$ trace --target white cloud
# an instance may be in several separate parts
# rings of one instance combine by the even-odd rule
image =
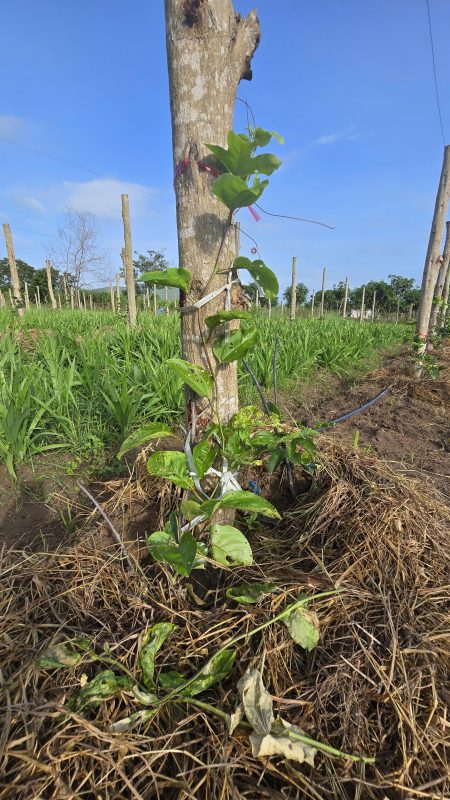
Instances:
[[[318,145],[324,145],[333,144],[339,141],[351,141],[357,139],[359,135],[354,126],[352,126],[344,132],[339,132],[327,134],[322,136],[316,140],[313,144]]]
[[[25,122],[22,117],[11,115],[0,115],[0,136],[6,138],[13,139],[22,134],[25,126]]]
[[[36,197],[21,190],[16,190],[13,194],[14,199],[19,205],[41,213],[45,213],[46,209],[45,205]]]
[[[115,219],[121,217],[121,194],[125,193],[129,195],[130,201],[130,211],[133,217],[150,215],[152,201],[158,199],[156,191],[143,185],[126,183],[120,180],[99,178],[80,183],[64,182],[65,198],[65,205],[79,211],[89,212],[100,218]]]

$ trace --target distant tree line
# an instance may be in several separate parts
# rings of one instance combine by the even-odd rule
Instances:
[[[419,302],[420,290],[415,284],[415,279],[396,275],[388,275],[389,283],[385,281],[370,281],[365,284],[365,302],[366,308],[371,308],[374,292],[376,292],[376,309],[382,313],[389,313],[395,311],[398,305],[400,312],[406,312],[411,304],[416,308]],[[342,281],[324,292],[324,308],[328,311],[342,311],[345,293],[345,283]],[[348,310],[360,308],[362,297],[363,285],[353,288],[349,288],[347,306]],[[304,283],[300,283],[296,285],[297,307],[305,306],[311,302],[312,296]],[[283,301],[290,306],[291,298],[291,287],[287,287],[283,295]],[[316,296],[317,302],[319,302],[321,292],[317,291]]]

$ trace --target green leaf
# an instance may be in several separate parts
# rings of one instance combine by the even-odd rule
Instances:
[[[283,461],[286,457],[286,453],[282,449],[278,447],[272,452],[267,465],[268,470],[269,474],[273,473]]]
[[[231,671],[236,657],[236,651],[232,649],[226,649],[215,654],[202,671],[189,685],[185,690],[181,690],[180,694],[184,696],[194,696],[206,690],[227,677]]]
[[[232,320],[249,318],[250,314],[248,312],[242,311],[237,311],[232,310],[228,311],[221,311],[213,315],[208,317],[204,320],[206,325],[209,330],[212,330],[216,327],[224,323]]]
[[[191,274],[188,270],[181,268],[170,268],[163,270],[158,270],[142,273],[141,280],[159,286],[168,286],[180,289],[187,292],[189,288],[191,278]]]
[[[173,567],[178,574],[182,576],[189,575],[194,565],[197,554],[197,544],[195,539],[190,531],[185,532],[181,537],[179,543],[175,542],[173,536],[166,531],[157,531],[150,535],[147,540],[148,547],[151,554],[155,560],[166,563]]]
[[[178,688],[181,685],[187,681],[187,677],[175,670],[171,670],[166,672],[161,672],[159,676],[159,681],[161,686],[164,690],[168,692]]]
[[[202,479],[208,470],[213,464],[219,452],[219,447],[206,437],[200,441],[193,449],[193,458],[195,469],[200,480]]]
[[[227,597],[241,603],[254,604],[258,601],[261,596],[277,591],[278,588],[276,584],[260,582],[255,582],[250,584],[241,584],[228,588],[226,592]]]
[[[130,450],[143,444],[153,439],[158,439],[174,435],[170,427],[160,423],[148,423],[137,430],[128,436],[122,445],[118,453],[118,458],[120,458]]]
[[[228,363],[243,358],[251,347],[255,342],[258,334],[256,328],[254,328],[244,332],[240,329],[232,331],[219,337],[213,346],[213,351],[217,359],[221,363]]]
[[[211,399],[213,391],[214,382],[212,376],[203,368],[178,358],[171,358],[165,362],[188,386],[200,396]]]
[[[236,490],[227,493],[221,498],[204,501],[200,507],[202,513],[209,518],[218,508],[232,508],[251,513],[260,513],[273,518],[281,519],[280,514],[270,502],[264,498],[251,492],[242,490]]]
[[[248,159],[242,166],[242,170],[239,174],[247,176],[256,173],[260,173],[269,176],[281,166],[281,160],[274,154],[265,153]]]
[[[263,147],[267,145],[271,141],[272,137],[276,139],[280,144],[284,144],[284,138],[275,131],[269,131],[264,129],[260,127],[256,127],[250,131],[252,138],[254,144],[258,147]]]
[[[211,528],[211,536],[212,558],[224,566],[250,566],[253,562],[252,550],[247,539],[241,531],[229,525],[224,525],[214,524]]]
[[[260,182],[256,176],[251,187],[240,177],[226,172],[218,177],[213,186],[213,192],[227,207],[231,211],[250,205],[259,199],[269,182],[268,179]]]
[[[127,677],[118,676],[111,670],[104,670],[99,673],[91,680],[70,699],[68,706],[73,710],[78,710],[89,708],[94,708],[100,705],[104,700],[112,698],[123,689],[130,690],[133,686],[133,681]]]
[[[308,611],[306,607],[298,607],[289,614],[283,620],[293,640],[302,647],[309,652],[316,647],[320,637],[319,622],[317,615],[313,611]]]
[[[80,662],[82,657],[81,654],[69,649],[65,644],[59,644],[49,648],[38,658],[36,663],[39,668],[44,669],[52,669],[69,668],[75,666]]]
[[[149,474],[164,478],[185,489],[194,489],[194,484],[189,469],[187,459],[185,454],[178,451],[156,451],[147,459],[147,469]]]
[[[152,626],[148,632],[144,635],[139,653],[139,663],[142,673],[142,681],[146,688],[153,689],[155,684],[154,679],[155,659],[156,655],[168,637],[176,630],[178,626],[172,623],[162,622]]]
[[[246,269],[251,275],[256,282],[260,285],[268,299],[272,299],[278,295],[279,291],[279,284],[276,276],[273,271],[266,266],[262,260],[251,260],[246,257],[240,256],[234,260],[234,269]]]
[[[181,502],[181,512],[188,521],[192,521],[196,517],[200,515],[200,505],[197,501],[191,500],[186,500]]]
[[[245,163],[250,157],[254,148],[253,144],[246,134],[237,134],[233,131],[229,131],[227,138],[228,149],[226,149],[220,146],[211,144],[206,145],[222,165],[231,173],[238,175],[246,175],[247,173],[243,172],[242,168]]]

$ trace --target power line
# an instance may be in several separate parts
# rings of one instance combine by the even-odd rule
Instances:
[[[43,156],[59,162],[76,168],[105,180],[114,180],[97,171],[91,169],[75,162],[70,161],[33,147],[24,144],[11,139],[0,136],[0,141],[4,142],[29,151]],[[139,190],[173,206],[175,204],[162,195],[147,188],[139,186]],[[136,189],[137,185],[130,182],[117,179],[121,183],[126,186]]]
[[[436,98],[442,138],[443,144],[445,148],[445,140],[443,120],[441,110],[440,101],[437,78],[433,37],[431,21],[430,4],[429,0],[426,0],[427,4],[427,9],[429,30],[431,49],[433,69],[435,88]]]

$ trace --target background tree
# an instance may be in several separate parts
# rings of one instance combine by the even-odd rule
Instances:
[[[133,264],[136,287],[136,292],[140,294],[144,292],[146,286],[144,282],[142,282],[141,277],[144,273],[148,271],[163,270],[167,269],[170,265],[169,261],[165,258],[164,250],[148,250],[145,255],[136,253],[137,257],[133,260]]]
[[[49,256],[58,270],[71,278],[71,282],[75,289],[79,289],[82,284],[102,277],[102,269],[105,265],[106,253],[98,251],[98,231],[95,216],[87,212],[83,212],[67,207],[62,222],[58,228],[56,240],[49,249]]]
[[[408,278],[401,276],[391,274],[388,276],[395,300],[395,304],[400,300],[400,310],[406,310],[408,305],[412,302],[414,303],[413,296],[415,299],[420,298],[420,290],[415,288],[415,282],[414,278]]]
[[[304,305],[309,292],[308,287],[303,283],[301,282],[296,284],[296,293],[297,307]],[[290,286],[284,291],[283,298],[286,305],[290,306],[291,302],[291,298],[292,290]]]

